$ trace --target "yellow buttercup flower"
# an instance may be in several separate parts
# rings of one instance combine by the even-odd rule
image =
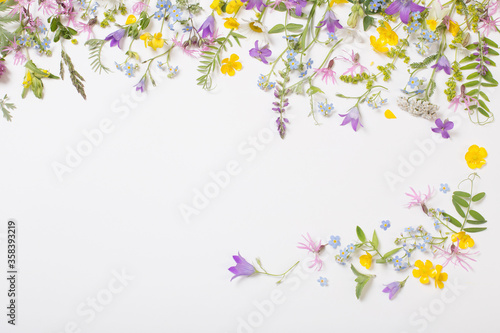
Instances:
[[[235,74],[235,70],[240,71],[242,68],[242,64],[236,60],[240,59],[239,58],[236,54],[231,54],[230,58],[226,58],[222,60],[222,64],[221,69],[222,74],[227,74],[230,76],[234,76]]]
[[[421,260],[417,260],[414,264],[415,268],[412,273],[415,278],[419,278],[421,279],[419,281],[423,284],[428,284],[429,282],[429,278],[432,272],[433,266],[432,262],[428,260],[426,260],[425,265]]]
[[[433,19],[428,19],[430,20],[426,20],[427,25],[430,30],[433,31],[436,29],[437,25],[437,21]]]
[[[452,242],[456,242],[459,241],[459,245],[458,243],[460,249],[464,249],[473,247],[475,243],[471,236],[467,234],[463,231],[461,231],[458,233],[452,234],[451,238]]]
[[[133,15],[129,15],[125,23],[125,25],[127,25],[135,23],[137,21],[135,16]]]
[[[237,21],[236,19],[232,18],[225,18],[223,19],[227,22],[224,23],[224,27],[228,29],[234,29],[234,30],[238,29],[239,25],[240,25]]]
[[[145,46],[147,49],[147,43],[152,39],[152,35],[149,33],[145,33],[140,36],[140,39],[144,41]]]
[[[455,22],[451,20],[449,20],[449,24],[448,29],[450,33],[454,36],[457,36],[460,30],[460,26]]]
[[[238,0],[233,0],[229,2],[226,7],[226,13],[231,14],[235,13],[242,5],[243,7],[243,5],[242,1]]]
[[[338,4],[347,3],[349,2],[346,0],[332,0],[329,2],[329,6],[332,7],[333,7],[334,4]]]
[[[444,287],[443,281],[447,281],[448,277],[448,274],[444,272],[442,272],[442,268],[444,268],[440,265],[436,265],[435,269],[431,272],[431,277],[435,279],[435,285],[436,289],[438,287],[441,289],[445,288]]]
[[[380,35],[380,39],[381,39],[385,42],[386,42],[390,45],[394,46],[398,44],[399,40],[399,36],[395,33],[387,22],[384,22],[384,26],[382,27],[377,28],[377,32],[378,31]]]
[[[472,169],[481,168],[485,163],[486,165],[485,157],[487,157],[487,151],[482,146],[481,148],[476,145],[471,145],[468,150],[468,151],[465,155],[465,159],[467,162],[468,166]]]
[[[372,262],[372,256],[370,253],[366,252],[366,255],[364,255],[360,256],[360,264],[366,268],[366,269],[370,269]]]
[[[214,0],[210,6],[210,8],[216,11],[218,15],[221,15],[222,13],[221,8],[221,4],[219,0]]]
[[[155,51],[158,48],[162,48],[164,45],[164,40],[162,37],[162,33],[155,33],[153,38],[148,42],[148,45],[152,47]]]
[[[384,53],[388,52],[389,49],[386,46],[387,42],[386,41],[381,39],[382,38],[376,39],[376,37],[374,36],[370,36],[370,42],[372,46],[374,49],[375,50],[379,52]]]

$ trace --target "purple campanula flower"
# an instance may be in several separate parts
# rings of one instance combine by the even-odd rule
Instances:
[[[144,77],[135,85],[133,86],[136,87],[136,91],[141,91],[141,93],[143,93],[145,88],[145,79]]]
[[[449,130],[453,129],[454,125],[455,124],[451,121],[447,120],[446,118],[444,122],[443,122],[440,118],[436,119],[435,123],[437,127],[435,128],[431,128],[432,131],[436,133],[441,133],[442,137],[446,139],[451,137],[450,136],[448,132]]]
[[[229,271],[235,275],[231,278],[231,281],[235,278],[239,276],[249,276],[255,273],[255,268],[249,263],[238,253],[238,255],[233,257],[236,263],[236,265],[229,268]]]
[[[251,49],[250,48],[249,55],[252,57],[256,58],[260,58],[260,59],[263,63],[268,64],[268,61],[264,58],[271,56],[272,52],[266,44],[263,48],[259,48],[257,39],[255,42],[255,47]]]
[[[328,10],[325,15],[323,20],[318,23],[320,24],[316,27],[318,28],[322,27],[326,24],[328,32],[334,34],[337,28],[338,29],[342,29],[343,27],[339,22],[339,21],[336,17],[333,11],[329,10]]]
[[[410,12],[422,12],[427,8],[416,4],[410,0],[395,0],[384,12],[389,15],[393,15],[399,12],[401,21],[405,24],[408,24],[410,15]]]
[[[360,126],[363,127],[363,126],[360,121],[360,115],[359,110],[357,106],[351,108],[348,113],[344,114],[340,114],[341,117],[345,117],[341,125],[342,126],[346,125],[350,123],[354,131],[358,130]]]
[[[266,6],[262,0],[248,0],[248,2],[246,8],[244,9],[249,10],[255,7],[258,11],[262,12],[263,7],[267,7]],[[247,1],[243,1],[243,2],[247,2]]]
[[[295,4],[295,13],[297,16],[301,16],[302,14],[302,10],[307,4],[307,0],[292,0],[291,2]]]
[[[118,45],[119,48],[121,48],[119,44],[122,38],[124,37],[125,33],[125,29],[120,29],[108,35],[105,39],[107,41],[111,41],[110,44],[111,47]]]
[[[398,282],[398,281],[390,283],[388,286],[387,284],[386,287],[381,291],[389,294],[389,299],[392,300],[395,296],[398,291],[402,288],[403,288],[408,278],[408,276],[404,281]]]
[[[435,65],[431,66],[431,68],[436,68],[436,71],[444,70],[447,75],[450,75],[451,73],[451,66],[447,58],[444,55],[440,57]]]
[[[202,33],[202,38],[213,37],[215,30],[215,19],[213,15],[209,15],[202,25],[201,24],[200,28],[197,30]]]

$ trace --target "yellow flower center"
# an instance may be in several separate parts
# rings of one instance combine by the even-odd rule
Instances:
[[[255,22],[251,22],[249,25],[250,29],[255,32],[260,33],[264,32],[263,31],[260,27],[255,24]]]

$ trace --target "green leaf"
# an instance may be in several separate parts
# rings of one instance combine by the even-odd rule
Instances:
[[[374,23],[375,19],[373,17],[369,16],[365,16],[363,19],[363,25],[364,31],[367,31],[370,27],[370,26],[374,25]]]
[[[473,79],[479,76],[479,73],[478,72],[474,72],[472,73],[469,75],[468,75],[466,79],[469,80]]]
[[[454,191],[453,194],[454,195],[462,197],[469,198],[470,196],[470,194],[466,192],[460,191]]]
[[[486,227],[476,227],[472,228],[464,228],[463,230],[470,233],[474,233],[483,231],[487,229]]]
[[[319,88],[315,86],[309,86],[311,87],[307,90],[307,94],[310,96],[311,96],[317,93],[323,93],[324,95],[324,92]]]
[[[498,56],[499,54],[497,51],[491,48],[489,48],[488,53],[490,55]]]
[[[377,234],[376,235],[376,230],[374,230],[372,238],[372,244],[374,248],[374,249],[378,249],[379,244],[379,240]]]
[[[482,86],[485,87],[497,87],[498,85],[499,84],[484,83],[482,83]]]
[[[365,275],[356,270],[354,266],[351,263],[351,269],[356,276],[355,282],[357,282],[355,292],[357,299],[360,299],[362,291],[366,285],[374,276],[372,275]]]
[[[401,247],[394,249],[384,254],[382,258],[386,259],[390,257],[398,252],[403,248]]]
[[[486,220],[481,214],[474,210],[470,210],[469,213],[469,215],[473,217],[474,219],[479,221],[484,220]]]
[[[474,202],[476,202],[484,198],[486,194],[484,193],[486,192],[482,192],[477,194],[472,198],[473,203]]]
[[[489,117],[489,113],[484,109],[482,108],[478,108],[479,114],[480,112],[483,116],[488,117]]]
[[[465,214],[459,204],[452,200],[452,202],[456,210],[461,217],[465,217]]]
[[[285,31],[285,26],[282,24],[278,24],[276,25],[267,32],[270,34],[280,33]]]
[[[478,85],[479,81],[476,80],[474,81],[467,82],[463,85],[466,87],[472,87]]]
[[[466,70],[475,69],[477,65],[476,63],[472,63],[461,67],[460,70]]]
[[[300,24],[291,23],[286,25],[286,30],[293,32],[295,32],[299,31],[304,27],[302,26],[304,25]]]
[[[480,91],[479,93],[487,102],[491,102],[490,101],[488,97],[483,91]]]
[[[364,243],[365,241],[366,243],[366,237],[362,229],[358,226],[356,228],[356,232],[358,237],[360,241]]]
[[[467,223],[475,225],[478,225],[486,223],[488,221],[482,220],[478,221],[472,220],[467,220]]]
[[[492,84],[498,85],[498,81],[497,81],[490,75],[486,75],[482,77],[484,78],[483,79],[487,81]]]
[[[450,215],[446,213],[442,213],[442,215],[446,217],[450,223],[451,223],[457,227],[460,228],[462,227],[462,225],[457,219]]]
[[[467,201],[460,197],[454,194],[452,197],[452,201],[455,203],[457,203],[461,206],[466,208],[469,207],[469,203]]]
[[[478,89],[474,89],[466,93],[467,95],[471,96],[475,96],[479,91]]]
[[[497,48],[499,47],[495,42],[490,39],[486,37],[483,37],[483,41],[487,43],[489,45],[493,47]]]

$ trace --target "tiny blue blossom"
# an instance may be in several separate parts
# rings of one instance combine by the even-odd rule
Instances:
[[[347,250],[351,253],[353,253],[355,251],[356,247],[355,248],[354,244],[350,243],[352,244],[350,244],[347,246]]]
[[[410,78],[407,84],[413,89],[417,87],[420,83],[420,81],[418,77],[410,77]]]
[[[380,227],[384,230],[384,231],[388,229],[391,225],[389,220],[383,220],[381,223]]]
[[[163,11],[160,10],[160,11],[155,12],[153,16],[154,16],[154,18],[160,21],[164,18],[164,14]]]
[[[323,287],[328,285],[328,281],[327,279],[323,277],[319,277],[319,279],[317,280],[320,284]]]
[[[339,254],[341,258],[346,259],[349,254],[349,253],[348,249],[343,249],[345,250],[341,250]]]
[[[328,242],[329,246],[330,245],[335,249],[339,246],[341,246],[340,237],[341,236],[333,236],[333,234]]]
[[[426,250],[426,244],[424,243],[419,243],[417,246],[417,248],[423,252],[427,251]]]
[[[287,50],[287,58],[291,60],[291,59],[295,59],[295,57],[297,54],[297,52],[293,50],[289,50],[288,52]]]
[[[423,236],[422,240],[423,239],[425,243],[428,243],[432,241],[432,237],[431,236],[427,234],[428,235]]]
[[[411,227],[408,227],[404,229],[405,231],[406,232],[411,233],[415,231],[413,227],[409,226]]]
[[[402,262],[402,258],[398,257],[400,256],[397,256],[393,257],[392,261],[394,266],[396,267],[400,266]]]
[[[450,189],[448,185],[449,184],[444,183],[446,184],[441,183],[440,185],[440,189],[439,190],[444,193],[446,193],[450,191]]]
[[[315,62],[310,58],[307,62],[306,65],[307,69],[311,69],[312,68],[312,64]]]
[[[295,58],[291,58],[290,60],[289,58],[289,63],[290,69],[294,70],[297,69],[298,69],[299,64],[297,60]]]

